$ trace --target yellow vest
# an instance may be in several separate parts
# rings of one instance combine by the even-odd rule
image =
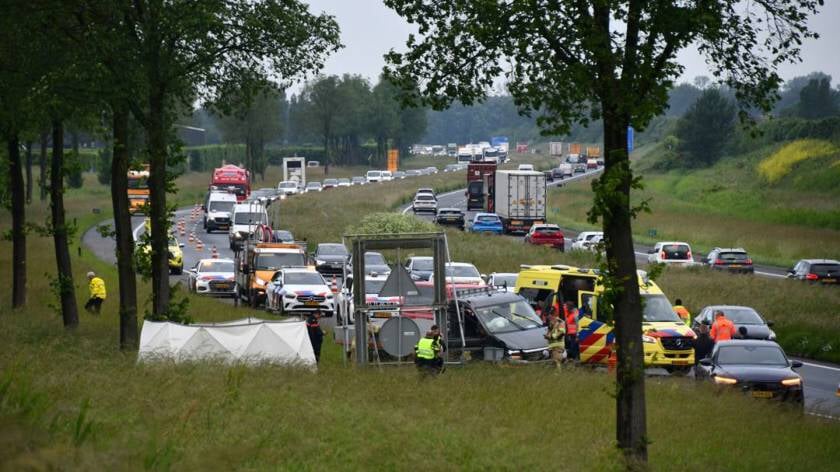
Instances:
[[[105,284],[103,279],[99,277],[93,277],[90,281],[89,286],[90,298],[99,298],[104,300],[106,297],[106,291]]]
[[[435,340],[432,338],[428,338],[424,337],[419,340],[415,348],[417,358],[421,359],[425,359],[432,360],[436,358]]]

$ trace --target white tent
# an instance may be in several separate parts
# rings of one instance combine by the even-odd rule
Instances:
[[[187,361],[218,360],[229,362],[289,364],[315,367],[316,363],[312,347],[305,324],[301,321],[287,322],[268,321],[251,318],[216,324],[202,324],[184,325],[168,322],[144,321],[141,334],[138,362],[161,360]]]

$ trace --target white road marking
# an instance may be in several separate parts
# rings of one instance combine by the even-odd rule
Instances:
[[[821,364],[817,364],[800,360],[805,366],[824,369],[833,371],[840,372],[840,367],[834,367]]]
[[[133,231],[133,237],[135,241],[137,241],[139,237],[140,230],[144,228],[145,222],[144,220],[144,222],[138,225]]]

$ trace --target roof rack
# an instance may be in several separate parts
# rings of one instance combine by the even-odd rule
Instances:
[[[558,270],[569,270],[573,268],[574,267],[566,265],[560,264],[557,264],[549,266],[553,269]],[[579,269],[578,269],[579,271],[581,270]]]
[[[483,286],[485,287],[465,288],[455,288],[454,290],[460,298],[462,296],[467,296],[485,294],[490,296],[496,292],[495,288],[490,286]]]

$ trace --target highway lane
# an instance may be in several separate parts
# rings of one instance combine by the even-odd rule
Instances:
[[[840,398],[835,394],[840,380],[840,366],[803,360],[804,365],[799,370],[804,379],[805,407],[810,414],[830,416],[840,420]],[[459,189],[438,195],[439,208],[454,207],[466,211],[466,189]],[[577,174],[570,178],[547,183],[551,187],[559,187],[567,183],[592,177],[602,170],[598,169],[584,174]],[[756,266],[756,275],[768,277],[784,277],[784,269],[774,267]],[[646,266],[648,262],[648,251],[651,247],[643,245],[635,245],[636,257],[640,266]],[[567,239],[567,243],[576,236],[577,232],[564,228],[564,234]],[[650,369],[648,373],[652,375],[669,375],[662,369]],[[431,221],[432,213],[419,213],[415,216]],[[399,209],[404,215],[412,212],[410,204]],[[466,213],[468,222],[476,212],[470,211]],[[518,238],[522,236],[507,236]]]

